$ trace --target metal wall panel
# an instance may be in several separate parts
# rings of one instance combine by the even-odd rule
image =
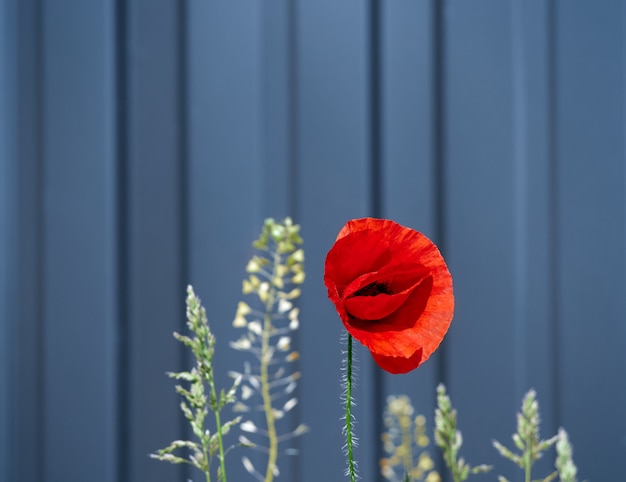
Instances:
[[[302,439],[301,477],[306,481],[321,480],[330,473],[341,474],[346,466],[340,425],[336,422],[341,416],[340,396],[343,391],[339,382],[345,344],[340,344],[341,325],[331,304],[326,302],[326,291],[322,283],[324,257],[344,222],[349,218],[371,214],[371,179],[370,126],[368,42],[368,6],[366,2],[351,1],[343,2],[299,2],[297,11],[298,145],[298,191],[300,196],[298,219],[303,225],[303,233],[307,242],[307,269],[308,281],[301,305],[302,311],[301,338],[308,341],[301,346],[302,362],[302,412],[311,421],[312,431]],[[369,458],[375,426],[374,419],[363,418],[364,408],[369,403],[377,380],[368,376],[372,371],[370,354],[356,343],[355,352],[361,368],[355,396],[360,400],[355,413],[357,419],[356,432],[362,443],[357,456],[361,460],[360,471],[364,479],[371,477],[374,460]]]
[[[232,324],[238,301],[242,299],[241,285],[247,260],[252,254],[251,244],[258,234],[263,216],[265,197],[264,184],[273,174],[263,170],[263,150],[266,146],[262,140],[263,118],[262,90],[263,82],[261,3],[253,1],[231,2],[225,0],[214,2],[193,2],[189,4],[188,19],[189,31],[189,170],[188,174],[189,218],[189,280],[207,308],[209,322],[218,341],[215,357],[217,386],[225,387],[233,381],[226,376],[227,370],[243,370],[243,356],[229,347],[228,342],[239,337]],[[229,480],[245,480],[250,477],[241,464],[242,451],[233,451],[229,456]],[[258,469],[260,458],[248,454]],[[276,199],[282,199],[281,187],[277,185]],[[234,436],[230,443],[237,443]]]
[[[513,135],[511,43],[511,17],[509,4],[487,0],[472,3],[452,2],[446,6],[445,65],[446,99],[445,103],[446,227],[449,265],[455,281],[456,315],[447,340],[450,392],[462,414],[471,410],[472,416],[463,419],[468,447],[466,452],[470,463],[488,458],[491,463],[495,457],[490,448],[491,437],[505,441],[512,427],[512,414],[517,407],[512,374],[514,368],[515,334],[513,326],[515,277],[512,253],[515,238],[514,225],[514,210]],[[490,437],[469,438],[472,434],[489,433]],[[489,403],[483,396],[490,392]],[[502,408],[494,412],[494,405]]]
[[[497,457],[490,440],[509,441],[522,395],[531,387],[537,388],[546,437],[562,425],[570,432],[581,479],[623,480],[626,389],[621,372],[624,365],[625,213],[624,74],[626,35],[624,2],[457,0],[242,1],[100,0],[94,3],[11,0],[0,7],[3,35],[0,56],[0,185],[1,351],[8,363],[0,374],[0,480],[47,481],[155,481],[199,479],[195,471],[150,460],[146,454],[190,433],[178,411],[179,398],[164,372],[188,368],[191,359],[171,335],[184,327],[184,286],[191,282],[206,306],[217,341],[218,386],[229,384],[225,371],[241,369],[241,355],[227,346],[239,334],[231,327],[247,259],[263,218],[289,215],[304,226],[307,278],[301,303],[299,405],[287,423],[306,421],[312,431],[294,443],[301,455],[280,461],[281,480],[318,481],[344,472],[341,393],[342,327],[322,284],[324,256],[347,218],[370,215],[390,217],[424,232],[441,246],[455,280],[456,318],[439,352],[415,373],[394,377],[377,370],[368,352],[356,344],[360,370],[356,391],[360,470],[363,480],[379,480],[381,412],[387,394],[408,393],[419,411],[432,420],[437,382],[446,381],[457,409],[470,463],[494,463],[497,472],[510,476],[513,464]],[[231,480],[247,480],[237,449],[228,458]],[[551,470],[552,460],[544,459],[536,475]]]
[[[438,132],[442,119],[438,109],[443,89],[439,62],[443,31],[440,15],[440,6],[431,1],[387,0],[381,3],[380,22],[379,118],[380,140],[380,209],[379,214],[420,230],[440,246],[445,256],[446,247],[439,199],[444,195],[442,184],[443,160]],[[433,428],[432,417],[434,413],[436,387],[444,375],[443,365],[445,346],[417,371],[404,375],[384,375],[384,394],[406,394],[410,396],[416,411],[427,416],[429,420],[429,428]]]
[[[6,434],[12,430],[12,413],[13,409],[8,387],[13,385],[11,368],[13,364],[13,348],[11,343],[14,327],[11,321],[15,316],[15,301],[16,289],[9,275],[15,272],[14,261],[16,234],[16,197],[15,182],[17,178],[15,166],[11,161],[14,155],[14,124],[12,115],[14,111],[15,81],[13,76],[15,61],[15,13],[10,4],[4,3],[0,5],[0,179],[0,233],[4,233],[0,238],[0,425],[3,429],[0,435],[0,480],[10,480],[13,468],[11,444]]]
[[[625,447],[626,421],[623,408],[626,404],[626,386],[623,375],[626,359],[624,348],[626,337],[624,318],[626,285],[625,256],[625,159],[624,130],[625,108],[624,98],[626,81],[624,74],[625,36],[625,6],[623,2],[610,2],[594,6],[581,1],[560,3],[557,9],[556,44],[556,161],[558,165],[557,195],[558,223],[557,240],[559,249],[556,272],[558,278],[557,313],[559,422],[570,431],[583,469],[599,481],[626,475],[626,462],[622,456]]]
[[[43,466],[44,480],[88,480],[110,482],[116,480],[117,410],[117,380],[116,221],[115,198],[116,192],[114,74],[114,26],[113,3],[107,0],[88,4],[72,2],[44,3],[42,16],[43,42],[43,187],[43,293],[41,311],[44,332],[43,353],[44,377],[42,395],[44,401],[42,434],[44,445]]]
[[[43,283],[43,217],[42,188],[43,184],[42,133],[43,116],[42,101],[42,8],[38,1],[22,1],[11,4],[16,14],[14,92],[15,112],[14,135],[15,147],[12,158],[8,160],[13,166],[16,195],[14,235],[16,239],[12,272],[8,273],[9,278],[15,280],[16,304],[14,322],[11,328],[13,338],[12,349],[12,384],[6,392],[10,396],[12,424],[7,434],[12,452],[11,480],[44,480],[43,458],[45,443],[42,430],[44,405],[43,396],[43,345],[44,341],[42,315]]]
[[[123,37],[118,67],[123,70],[119,80],[124,138],[119,145],[122,203],[120,212],[122,230],[121,296],[123,304],[120,323],[120,337],[123,353],[121,409],[123,413],[122,436],[124,481],[184,479],[184,467],[158,463],[148,458],[149,454],[185,436],[183,420],[179,416],[179,399],[165,373],[182,369],[183,347],[172,338],[172,333],[184,327],[184,293],[186,281],[185,247],[186,231],[185,195],[186,183],[184,52],[184,4],[179,2],[151,1],[121,2],[119,14],[123,23]]]

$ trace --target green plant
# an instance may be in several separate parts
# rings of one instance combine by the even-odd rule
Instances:
[[[461,482],[465,480],[472,474],[488,472],[492,467],[485,465],[480,465],[472,468],[459,454],[463,442],[461,433],[457,428],[457,412],[452,406],[450,399],[446,393],[445,385],[441,384],[437,388],[437,407],[435,413],[435,443],[442,449],[444,460],[451,472],[454,482]]]
[[[256,296],[252,303],[258,305],[258,310],[243,301],[239,303],[233,325],[238,328],[245,329],[245,333],[231,345],[234,349],[253,354],[255,364],[245,363],[243,373],[231,373],[243,380],[241,400],[234,407],[235,411],[246,413],[252,412],[256,406],[250,403],[256,395],[260,400],[260,410],[264,413],[265,427],[259,427],[249,418],[239,426],[247,435],[239,438],[243,445],[261,450],[268,455],[264,475],[255,468],[250,459],[244,456],[242,461],[246,470],[259,480],[269,482],[280,473],[277,464],[279,443],[307,432],[308,428],[305,424],[299,424],[296,428],[280,434],[276,423],[297,405],[297,399],[293,394],[301,373],[292,367],[299,356],[298,352],[292,349],[292,338],[299,325],[299,310],[292,303],[300,294],[300,286],[304,281],[304,251],[298,246],[303,243],[299,233],[300,227],[287,218],[280,223],[270,218],[265,221],[260,237],[252,245],[259,251],[249,261],[246,268],[248,276],[243,282],[243,294]]]
[[[577,468],[573,461],[573,451],[566,431],[562,428],[558,431],[556,444],[557,458],[555,464],[561,482],[577,482]]]
[[[207,482],[211,482],[211,461],[216,455],[220,461],[217,476],[218,481],[226,482],[225,457],[223,438],[233,426],[240,422],[238,417],[223,424],[220,414],[225,405],[236,402],[236,390],[241,381],[241,377],[236,378],[230,389],[220,391],[219,397],[215,386],[213,359],[216,342],[207,321],[206,312],[190,285],[187,289],[187,327],[195,335],[193,338],[175,333],[174,337],[192,350],[196,360],[196,366],[189,371],[167,373],[171,378],[189,383],[189,387],[185,388],[181,385],[176,385],[176,390],[183,398],[180,407],[185,417],[189,422],[197,441],[179,440],[172,442],[169,446],[151,454],[152,458],[177,464],[185,463],[193,465],[204,473]],[[211,410],[214,414],[216,430],[212,434],[206,424],[206,417]],[[174,453],[182,449],[187,449],[190,454],[185,458]]]
[[[524,470],[525,478],[525,482],[531,482],[532,465],[541,457],[543,452],[547,451],[558,439],[558,435],[546,440],[541,440],[539,434],[540,417],[539,416],[539,407],[536,398],[536,394],[534,390],[530,390],[525,396],[522,403],[522,410],[517,415],[517,432],[513,434],[512,439],[516,447],[521,452],[515,453],[496,441],[492,442],[494,446],[502,456],[512,461],[517,465]],[[548,482],[554,479],[558,474],[557,470],[544,478],[538,480],[541,482]],[[506,478],[499,476],[499,482],[509,482]]]

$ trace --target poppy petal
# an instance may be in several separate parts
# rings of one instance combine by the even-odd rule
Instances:
[[[359,276],[353,281],[346,286],[343,292],[343,298],[346,299],[354,295],[371,296],[379,293],[392,294],[396,294],[410,289],[418,284],[430,274],[430,270],[421,264],[413,263],[400,263],[386,265],[377,271],[365,273]],[[379,287],[378,293],[376,292],[375,287]],[[360,291],[366,291],[361,293],[356,293]],[[368,287],[373,289],[366,290]]]
[[[381,319],[388,316],[399,308],[406,300],[410,294],[410,290],[393,295],[381,294],[374,296],[355,296],[345,299],[344,304],[347,312],[352,316],[361,320],[374,321]]]
[[[406,273],[401,273],[392,280],[392,275],[386,277],[383,269],[377,273],[369,273],[358,278],[346,288],[344,295],[344,304],[347,311],[351,316],[363,320],[379,320],[388,316],[399,308],[408,298],[412,292],[428,275],[428,271],[419,265],[410,278],[411,285],[398,292],[392,288],[394,284],[406,284],[397,281],[397,278],[406,277]],[[382,289],[391,291],[375,293]]]
[[[343,291],[354,279],[363,274],[377,271],[390,262],[391,254],[386,243],[382,242],[369,231],[352,233],[341,238],[333,246],[326,257],[324,278],[327,288],[330,284],[334,285],[341,296]]]
[[[390,373],[395,374],[401,374],[406,373],[416,368],[424,361],[422,350],[420,347],[414,354],[407,358],[403,357],[386,356],[371,352],[373,358],[378,366]]]
[[[344,321],[344,325],[350,334],[369,349],[382,355],[390,356],[409,357],[418,349],[431,344],[430,334],[421,329],[419,324],[432,291],[432,278],[427,278],[412,292],[402,307],[386,317],[375,322],[348,317],[347,321]]]

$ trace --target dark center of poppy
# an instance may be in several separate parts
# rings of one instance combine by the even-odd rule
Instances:
[[[380,294],[392,294],[392,292],[389,288],[388,283],[375,281],[367,285],[355,292],[353,296],[376,296]]]

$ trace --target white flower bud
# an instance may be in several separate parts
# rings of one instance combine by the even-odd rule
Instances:
[[[247,326],[248,326],[248,330],[257,335],[260,336],[262,335],[262,327],[260,322],[256,320],[255,321],[249,322]]]
[[[256,426],[252,421],[248,420],[240,424],[240,429],[243,431],[251,433],[256,433],[258,430]]]
[[[284,337],[280,337],[277,343],[276,347],[281,351],[286,351],[290,349],[290,337],[286,336],[282,336]]]
[[[285,299],[280,299],[278,303],[278,313],[285,313],[290,310],[293,306],[293,304],[292,303]]]

